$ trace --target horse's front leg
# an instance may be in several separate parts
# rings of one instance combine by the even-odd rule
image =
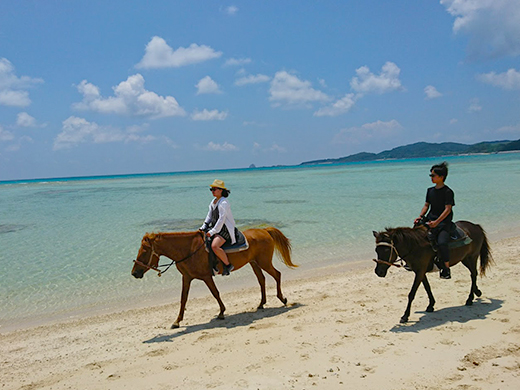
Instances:
[[[180,308],[177,320],[172,324],[171,329],[178,328],[180,323],[183,319],[185,309],[187,301],[192,278],[191,278],[187,276],[183,275],[182,280],[182,286],[181,301]]]
[[[224,313],[226,309],[220,297],[219,291],[218,290],[215,284],[212,276],[208,276],[203,279],[203,280],[206,284],[217,301],[220,307],[220,312],[217,318],[220,319],[224,319]]]
[[[427,293],[429,300],[429,304],[426,310],[426,312],[433,312],[434,310],[435,299],[434,299],[429,282],[426,275],[425,274],[422,282],[425,289]]]
[[[416,293],[419,286],[423,280],[425,275],[424,271],[419,273],[416,273],[415,276],[414,282],[410,291],[408,295],[408,302],[407,307],[404,314],[403,315],[400,320],[400,323],[405,323],[408,321],[411,309],[411,305]]]

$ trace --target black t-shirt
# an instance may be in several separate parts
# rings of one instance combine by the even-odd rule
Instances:
[[[435,220],[442,214],[445,209],[445,205],[455,205],[454,197],[454,193],[448,186],[444,185],[441,189],[437,189],[433,187],[428,188],[426,198],[426,202],[430,204],[430,209],[427,218],[431,221]],[[446,223],[451,222],[453,217],[453,211],[441,222]]]

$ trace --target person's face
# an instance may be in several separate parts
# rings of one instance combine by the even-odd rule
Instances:
[[[222,189],[214,187],[211,187],[210,190],[215,197],[220,197],[222,194]]]
[[[430,175],[432,183],[436,184],[443,183],[444,179],[443,177],[438,175],[433,171],[431,171],[429,177]]]

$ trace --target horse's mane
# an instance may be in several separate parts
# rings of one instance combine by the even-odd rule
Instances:
[[[402,243],[406,242],[421,246],[428,244],[427,235],[427,229],[422,226],[420,227],[410,228],[408,227],[386,228],[386,233],[397,243]]]
[[[148,239],[153,241],[154,240],[160,236],[161,237],[177,236],[178,237],[187,237],[192,236],[196,234],[202,234],[198,231],[192,231],[188,232],[148,232],[144,235],[143,239]]]

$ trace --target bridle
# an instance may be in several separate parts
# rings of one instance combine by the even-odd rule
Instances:
[[[187,260],[197,253],[205,244],[204,239],[200,246],[187,256],[180,260],[173,260],[168,264],[154,266],[150,265],[154,254],[159,260],[161,255],[155,252],[154,248],[153,243],[150,243],[151,249],[151,253],[147,264],[144,263],[138,260],[134,260],[133,262],[148,269],[158,272],[158,278],[169,269],[173,264],[177,264],[183,262]],[[159,270],[163,267],[167,267],[163,270]]]
[[[394,262],[382,260],[380,259],[374,259],[372,260],[379,264],[384,264],[390,266],[394,266],[399,268],[404,265],[403,264],[403,258],[399,256],[399,254],[397,250],[394,245],[393,240],[389,241],[391,242],[380,241],[382,242],[376,243],[376,248],[380,246],[386,246],[391,248],[389,259],[390,260],[392,256],[393,251],[396,255],[396,259]],[[396,264],[397,261],[400,261],[400,264]]]

